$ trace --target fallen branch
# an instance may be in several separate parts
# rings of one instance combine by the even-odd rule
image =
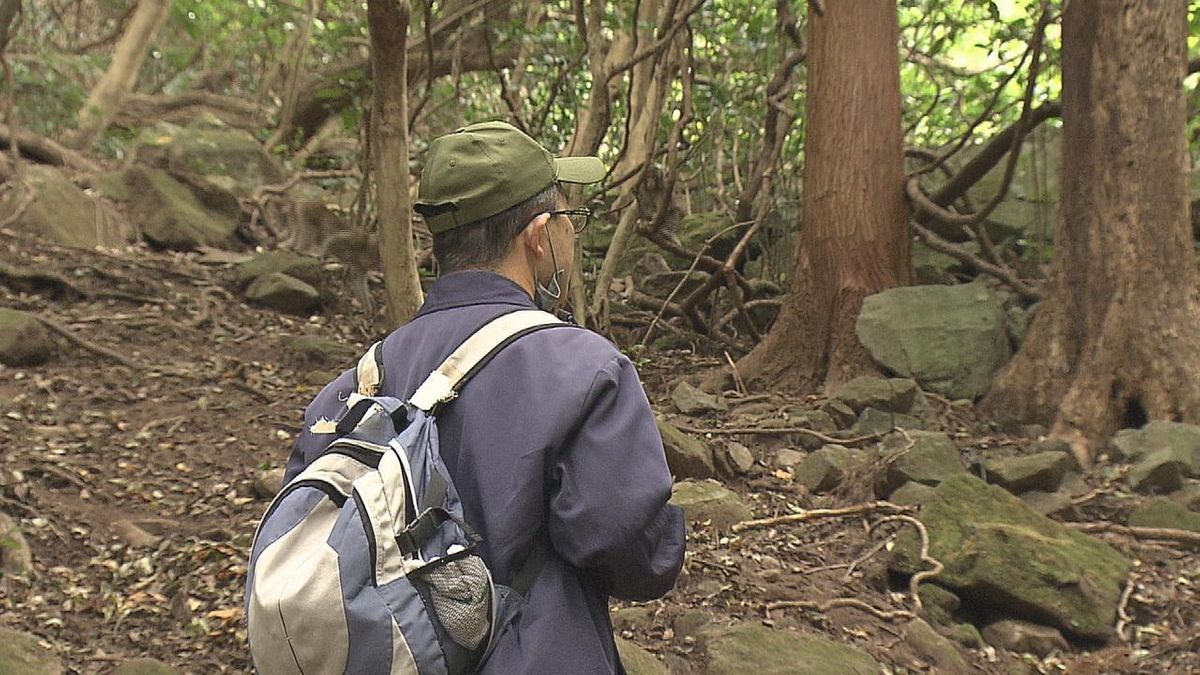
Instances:
[[[134,363],[119,353],[97,344],[91,342],[77,335],[63,324],[51,318],[41,315],[35,315],[45,326],[74,344],[86,350],[109,359],[134,370],[145,370],[146,366]]]
[[[944,569],[944,565],[937,560],[929,556],[929,536],[928,531],[924,524],[914,517],[906,515],[893,515],[885,517],[870,525],[870,531],[887,522],[904,522],[914,525],[917,529],[921,539],[920,560],[924,563],[932,566],[931,569],[926,569],[916,573],[909,580],[909,591],[912,597],[914,612],[919,615],[923,612],[923,606],[918,594],[920,582],[938,576]]]
[[[759,435],[776,435],[794,433],[804,434],[830,444],[849,445],[880,439],[883,434],[875,433],[842,439],[827,435],[814,430],[802,427],[788,427],[766,428],[747,427],[712,429],[707,429],[685,426],[679,426],[676,428],[689,433],[719,435],[736,435],[740,434]]]
[[[766,604],[765,608],[766,612],[788,608],[796,608],[805,609],[822,613],[826,613],[832,609],[842,607],[849,607],[862,610],[882,620],[914,619],[916,615],[908,610],[882,610],[874,607],[861,600],[854,598],[836,598],[822,602],[799,600],[779,601]]]
[[[946,240],[914,221],[910,224],[920,240],[932,249],[946,254],[984,273],[996,278],[1012,288],[1025,299],[1032,302],[1038,302],[1044,297],[1041,291],[1027,284],[1007,269],[991,264],[972,254],[964,248]],[[909,179],[907,188],[910,196],[915,202],[923,202],[933,206],[933,202],[924,194],[916,183],[916,178]]]
[[[1117,610],[1118,620],[1115,627],[1115,632],[1122,641],[1129,642],[1129,637],[1124,633],[1127,626],[1132,620],[1127,611],[1128,602],[1132,594],[1134,587],[1134,579],[1132,571],[1128,576],[1118,603]]]
[[[824,518],[861,515],[882,510],[901,512],[912,511],[911,507],[902,506],[886,501],[873,501],[840,508],[803,510],[797,513],[774,517],[740,522],[732,525],[732,531],[736,533],[751,529],[759,529],[778,525],[799,523]]]
[[[104,170],[101,166],[76,151],[69,149],[50,139],[26,130],[18,130],[15,139],[20,149],[22,155],[40,162],[74,169],[89,173],[97,173]],[[5,124],[0,124],[0,141],[7,145],[14,140],[9,126]]]
[[[1200,532],[1170,528],[1127,526],[1105,521],[1096,522],[1071,522],[1065,523],[1082,532],[1094,532],[1118,534],[1139,539],[1150,539],[1175,542],[1192,546],[1200,546]]]

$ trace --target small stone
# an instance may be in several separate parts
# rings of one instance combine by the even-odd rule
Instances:
[[[32,554],[28,543],[16,522],[6,514],[0,512],[0,571],[5,575],[25,576],[33,572]]]
[[[256,303],[281,312],[304,315],[320,307],[320,293],[310,285],[298,279],[282,273],[273,273],[255,279],[246,289],[244,297]]]
[[[1200,511],[1200,482],[1192,481],[1179,490],[1170,494],[1170,498],[1177,503],[1192,511]]]
[[[260,254],[237,266],[235,274],[236,283],[243,288],[260,277],[275,273],[282,273],[300,280],[315,287],[321,282],[322,270],[321,262],[316,258],[302,255],[291,251],[276,250]]]
[[[1069,649],[1069,645],[1059,630],[1052,627],[1014,619],[1006,619],[989,624],[982,629],[982,636],[986,642],[996,648],[1021,653],[1032,653],[1043,659],[1056,651],[1065,651]]]
[[[919,586],[918,595],[922,603],[925,617],[934,624],[940,626],[950,626],[955,623],[954,616],[961,606],[961,600],[957,595],[941,586],[931,583],[926,583]]]
[[[14,309],[0,308],[0,363],[16,367],[39,365],[49,360],[54,350],[54,344],[47,330],[35,316]]]
[[[804,460],[807,454],[790,448],[783,448],[776,452],[774,458],[774,465],[778,467],[786,469],[794,467]]]
[[[656,415],[656,422],[663,441],[668,467],[674,477],[679,479],[688,478],[711,478],[717,475],[713,454],[704,441],[682,431],[661,417]]]
[[[285,469],[281,467],[257,471],[251,487],[252,493],[254,497],[265,500],[273,499],[283,484]]]
[[[685,480],[674,485],[670,502],[683,508],[687,520],[695,522],[709,522],[715,530],[728,530],[733,524],[750,519],[752,513],[738,494],[714,481],[708,480]]]
[[[957,643],[970,649],[982,649],[985,645],[984,640],[978,628],[972,624],[963,622],[944,628],[947,637]]]
[[[1188,469],[1187,458],[1179,457],[1175,450],[1169,448],[1152,452],[1140,458],[1128,473],[1128,482],[1135,491],[1145,494],[1164,494],[1180,489],[1184,483],[1184,477]]]
[[[667,668],[655,655],[625,638],[616,637],[616,645],[622,664],[629,675],[668,675]]]
[[[934,672],[956,674],[974,672],[953,642],[939,634],[926,622],[918,618],[910,621],[904,628],[905,641],[913,650],[925,660],[933,664]]]
[[[842,401],[835,399],[830,399],[821,405],[820,409],[831,417],[834,421],[838,429],[846,429],[852,426],[857,419],[857,415],[854,410]]]
[[[806,456],[796,467],[795,474],[796,482],[806,487],[812,492],[827,492],[837,487],[843,479],[865,463],[863,453],[838,445],[826,445]]]
[[[701,630],[712,622],[713,616],[709,611],[701,609],[686,609],[674,620],[672,625],[677,640],[681,641],[688,637],[694,638],[700,634]]]
[[[164,538],[164,532],[169,531],[175,525],[169,521],[157,519],[143,519],[137,520],[121,519],[112,523],[112,527],[117,536],[127,545],[133,548],[157,548]]]
[[[755,461],[755,456],[746,446],[740,443],[731,441],[726,444],[726,451],[728,460],[731,467],[739,474],[746,474],[753,468]]]
[[[681,381],[673,390],[671,396],[673,403],[680,413],[693,416],[728,411],[728,405],[721,397],[705,392],[685,381]]]

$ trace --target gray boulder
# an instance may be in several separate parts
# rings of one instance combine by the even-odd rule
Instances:
[[[256,279],[245,291],[245,297],[253,302],[278,311],[293,314],[307,314],[319,308],[320,304],[320,293],[309,284],[282,273],[274,273]]]
[[[1015,494],[1019,494],[1033,490],[1052,492],[1057,489],[1063,478],[1070,469],[1076,465],[1071,454],[1055,451],[1048,451],[1029,455],[988,459],[982,463],[987,482],[998,485]]]
[[[870,457],[864,452],[837,445],[826,445],[808,454],[795,468],[795,481],[806,487],[812,493],[833,491],[847,476],[853,475],[855,471],[864,467]]]
[[[730,441],[725,444],[725,461],[733,474],[740,475],[748,473],[753,469],[756,459],[752,451],[746,446],[740,443]]]
[[[235,280],[239,287],[244,288],[258,278],[274,273],[283,273],[305,282],[313,286],[319,286],[322,278],[322,267],[319,259],[284,250],[276,250],[260,254],[238,265],[235,274]]]
[[[800,672],[816,675],[879,675],[883,667],[871,656],[858,648],[820,636],[770,628],[758,624],[741,623],[731,627],[712,627],[705,631],[705,646],[709,657],[705,672],[711,675],[793,675]]]
[[[333,368],[344,369],[354,366],[361,355],[358,348],[343,341],[312,335],[299,335],[288,339],[285,344],[290,363],[298,369],[317,368]]]
[[[856,413],[860,413],[866,408],[870,407],[880,411],[908,414],[911,410],[919,391],[916,381],[906,378],[885,378],[866,376],[860,376],[838,386],[830,393],[830,398],[839,400]]]
[[[933,487],[921,483],[909,481],[905,483],[890,494],[887,499],[894,504],[905,506],[912,505],[919,505],[925,501],[934,491]]]
[[[55,167],[36,164],[23,165],[22,176],[25,183],[32,191],[32,199],[11,226],[15,230],[30,233],[51,242],[85,248],[100,246],[113,248],[123,246],[134,239],[134,232],[107,207],[91,197],[73,183]],[[9,190],[0,196],[0,213],[9,214],[27,197],[23,190]]]
[[[703,523],[708,521],[715,530],[727,530],[734,524],[750,519],[753,514],[738,494],[716,482],[711,480],[686,480],[673,485],[670,502],[681,507],[689,521]]]
[[[16,575],[21,577],[33,573],[33,564],[31,551],[28,543],[15,521],[6,514],[0,512],[0,576]]]
[[[941,635],[922,619],[917,618],[910,621],[904,626],[904,640],[925,661],[933,665],[934,672],[954,675],[974,672],[957,646],[947,638]]]
[[[1000,301],[979,283],[953,286],[917,286],[892,289],[866,298],[856,324],[856,334],[878,364],[889,371],[916,380],[923,389],[936,392],[953,399],[978,397],[987,390],[993,373],[1011,357],[1004,309]]]
[[[936,580],[974,602],[974,610],[1024,616],[1050,624],[1082,638],[1102,641],[1112,636],[1118,602],[1131,562],[1109,545],[1038,514],[1008,492],[965,473],[943,481],[922,506],[920,517],[930,536],[929,555],[946,566]],[[920,540],[911,528],[899,534],[890,567],[901,574],[913,574],[927,567],[919,558]]]
[[[908,436],[912,443],[911,449],[904,451],[909,441],[901,434],[890,434],[883,442],[881,452],[883,456],[904,452],[888,468],[878,494],[882,496],[890,495],[896,489],[910,481],[930,486],[934,486],[954,476],[965,474],[966,470],[963,466],[958,449],[948,435],[940,432],[922,431],[909,431]]]
[[[713,454],[705,442],[700,439],[681,431],[668,421],[656,415],[656,422],[663,441],[668,466],[671,472],[677,479],[690,478],[714,478],[717,474]]]
[[[857,435],[884,434],[891,432],[896,429],[912,430],[917,429],[924,429],[926,425],[923,421],[910,415],[879,410],[869,406],[863,410],[852,428],[852,432]]]
[[[1200,427],[1192,425],[1163,421],[1153,421],[1137,430],[1122,430],[1113,437],[1111,445],[1118,458],[1135,462],[1128,475],[1129,484],[1136,490],[1145,493],[1164,493],[1176,490],[1183,486],[1185,477],[1200,478]]]
[[[8,628],[0,627],[0,674],[7,675],[62,675],[64,669],[57,655],[49,649],[39,644],[39,639],[32,635]]]
[[[257,188],[264,185],[281,183],[287,175],[279,160],[267,153],[260,142],[249,132],[219,125],[198,125],[183,127],[164,122],[160,122],[142,131],[135,142],[133,152],[138,162],[154,167],[201,176],[217,185],[242,197],[250,197]]]
[[[49,360],[54,350],[54,343],[48,331],[35,316],[14,309],[0,308],[0,363],[15,367],[39,365]]]
[[[183,184],[163,170],[135,167],[125,171],[125,179],[133,195],[132,210],[140,216],[142,231],[146,239],[161,247],[178,250],[188,250],[203,246],[222,246],[232,244],[239,216],[230,209],[216,209],[200,200],[188,185]]]
[[[681,381],[673,390],[671,395],[672,401],[679,412],[686,415],[701,415],[711,413],[724,412],[728,410],[728,404],[720,397],[703,391],[685,381]]]
[[[1014,619],[1004,619],[987,625],[981,630],[984,641],[996,648],[1021,653],[1031,653],[1043,659],[1056,651],[1063,652],[1069,650],[1069,645],[1059,630],[1052,627]]]

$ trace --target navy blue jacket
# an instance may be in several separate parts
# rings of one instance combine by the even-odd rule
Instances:
[[[525,336],[503,349],[438,416],[440,450],[463,502],[467,522],[484,538],[481,553],[498,583],[509,584],[535,546],[535,538],[548,536],[551,545],[547,562],[529,590],[522,611],[502,635],[483,672],[509,675],[520,673],[624,673],[616,652],[607,599],[648,600],[662,596],[673,586],[684,557],[685,531],[681,510],[669,503],[671,481],[660,436],[634,366],[609,341],[585,329],[564,326],[545,329]],[[384,379],[379,394],[406,399],[444,358],[477,329],[500,314],[535,306],[528,294],[510,279],[488,272],[467,270],[437,279],[415,319],[388,335],[383,346]],[[336,419],[355,383],[350,369],[324,388],[305,411],[305,426],[292,451],[285,474],[289,481],[320,453],[330,437],[310,435],[308,427],[319,418]]]

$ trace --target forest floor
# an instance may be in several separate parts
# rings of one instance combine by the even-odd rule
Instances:
[[[0,624],[35,633],[56,649],[71,670],[102,674],[127,657],[148,655],[194,673],[249,671],[241,602],[249,539],[269,499],[253,486],[263,468],[283,465],[305,406],[335,368],[298,362],[288,345],[295,336],[314,335],[343,341],[356,351],[372,337],[357,323],[330,313],[304,320],[245,305],[234,294],[230,266],[203,262],[198,256],[135,250],[115,254],[64,248],[0,233],[0,264],[58,274],[0,285],[0,304],[50,317],[89,345],[63,340],[52,363],[29,369],[0,368],[0,510],[20,519],[32,549],[35,569],[29,580],[0,580]],[[677,588],[662,600],[638,605],[616,604],[617,632],[664,658],[676,670],[703,670],[703,645],[680,633],[684,614],[700,612],[716,622],[748,621],[815,632],[862,647],[884,663],[916,673],[928,670],[901,638],[900,624],[854,606],[766,611],[769,601],[852,598],[882,612],[912,609],[911,597],[887,578],[880,534],[871,537],[859,517],[826,519],[733,535],[695,524],[689,528],[689,557]],[[1028,672],[1199,672],[1194,630],[1196,596],[1185,573],[1193,552],[1104,534],[1106,540],[1140,561],[1135,603],[1136,642],[1030,660]],[[777,515],[790,508],[844,506],[872,499],[869,481],[843,494],[813,498],[783,475],[762,467],[726,484],[744,497],[758,518]],[[637,359],[651,401],[666,409],[670,387],[680,376],[719,366],[725,360],[678,351]],[[1006,442],[965,410],[944,405],[936,412],[940,423],[966,450]],[[1008,672],[1023,657],[977,649],[968,654],[980,672]],[[1105,518],[1116,507],[1104,490],[1081,506],[1086,518]],[[743,439],[761,461],[783,445],[783,439],[759,436]],[[782,406],[805,403],[772,398]]]

